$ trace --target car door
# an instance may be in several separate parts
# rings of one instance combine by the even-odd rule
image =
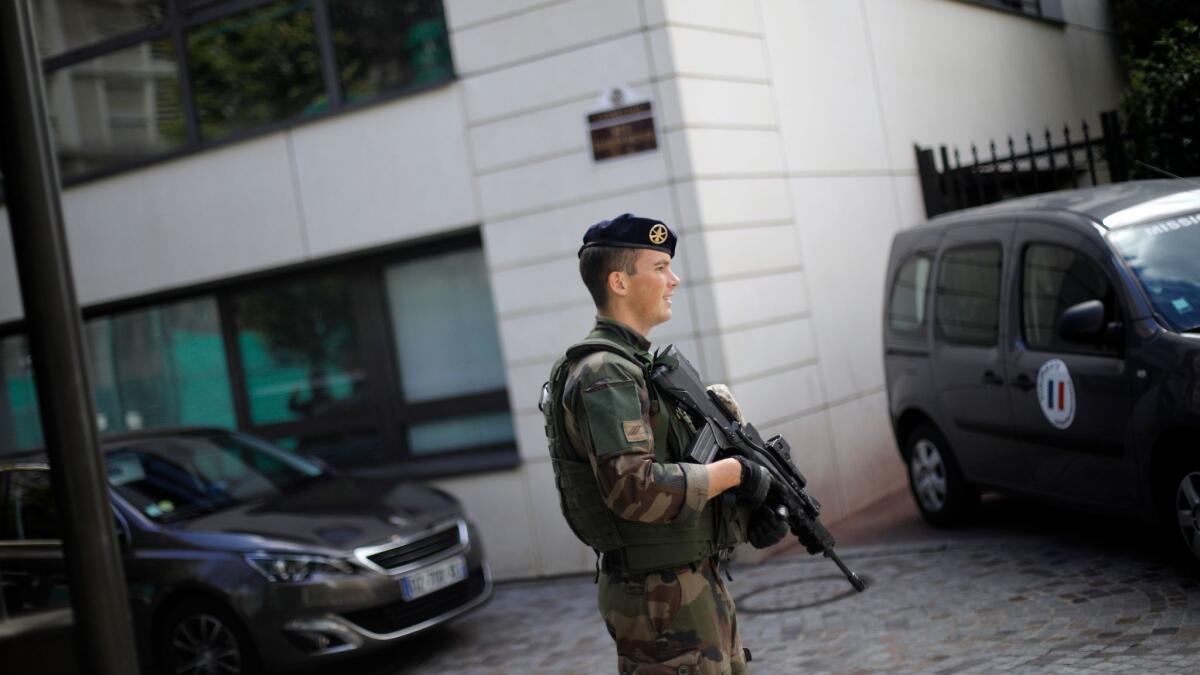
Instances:
[[[1018,479],[1012,466],[1005,461],[1005,434],[1012,420],[1005,385],[1006,378],[1000,320],[1006,286],[1003,282],[1009,257],[1008,253],[1015,224],[1011,221],[992,221],[955,227],[947,232],[940,246],[937,263],[933,313],[934,328],[932,374],[936,389],[941,426],[949,436],[953,451],[968,479],[985,483],[1008,483]]]
[[[1067,341],[1057,334],[1058,319],[1067,308],[1082,302],[1100,299],[1105,305],[1107,323],[1124,325],[1122,305],[1114,283],[1115,271],[1105,249],[1068,225],[1050,222],[1024,221],[1018,227],[1015,242],[1019,270],[1012,283],[1013,302],[1007,318],[1013,328],[1008,358],[1009,396],[1013,413],[1014,461],[1032,466],[1030,489],[1068,499],[1110,506],[1135,506],[1137,497],[1136,467],[1124,447],[1132,432],[1133,379],[1124,357],[1120,331],[1111,339],[1089,344]]]
[[[5,608],[10,617],[70,607],[69,591],[48,468],[37,465],[18,465],[0,471],[3,500],[0,504],[0,582],[3,586]]]

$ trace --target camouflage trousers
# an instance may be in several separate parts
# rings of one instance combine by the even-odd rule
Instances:
[[[599,582],[599,608],[610,634],[616,642],[620,675],[743,675],[748,673],[737,625],[734,603],[713,565],[707,560],[695,566],[647,575],[644,580],[624,580],[620,574],[602,573]]]

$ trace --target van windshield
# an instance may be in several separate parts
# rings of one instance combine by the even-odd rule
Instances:
[[[1200,329],[1200,213],[1134,225],[1119,227],[1109,232],[1107,237],[1135,273],[1157,311],[1175,332],[1194,332]]]

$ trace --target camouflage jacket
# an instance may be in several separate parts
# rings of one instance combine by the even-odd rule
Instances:
[[[621,519],[650,524],[693,521],[698,518],[710,496],[706,466],[656,461],[651,399],[643,371],[639,365],[611,352],[597,351],[581,359],[571,367],[563,390],[564,424],[569,443],[588,457],[607,506]],[[650,359],[648,340],[622,323],[599,317],[590,337],[603,337],[626,344],[636,353]]]

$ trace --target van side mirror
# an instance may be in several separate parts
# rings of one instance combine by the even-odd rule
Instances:
[[[1069,307],[1058,319],[1057,330],[1059,337],[1070,342],[1096,344],[1115,344],[1119,342],[1121,324],[1117,322],[1109,323],[1105,322],[1106,308],[1101,300],[1089,300]]]

